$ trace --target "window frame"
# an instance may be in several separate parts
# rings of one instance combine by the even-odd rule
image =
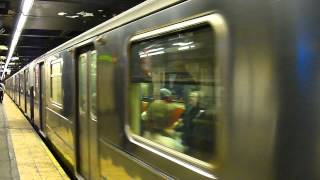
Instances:
[[[139,34],[132,37],[128,46],[128,52],[132,52],[131,51],[132,44],[138,41],[143,41],[160,37],[176,32],[187,30],[191,30],[195,28],[200,27],[204,25],[208,25],[211,29],[215,39],[214,40],[215,46],[214,50],[216,54],[215,56],[217,66],[220,67],[223,63],[221,62],[227,61],[228,57],[228,30],[226,22],[223,16],[217,13],[212,14],[206,15],[189,20],[184,21],[180,22],[156,29]],[[130,96],[130,92],[127,92],[127,105],[126,109],[128,113],[125,125],[125,130],[127,137],[129,141],[147,150],[196,172],[203,175],[207,177],[214,177],[210,171],[214,168],[213,163],[203,161],[182,153],[160,144],[147,139],[139,135],[134,133],[131,129],[130,123],[133,119],[131,116]],[[223,70],[218,69],[214,73],[219,81],[222,81],[222,76],[221,74]],[[129,74],[127,87],[131,87],[131,81],[130,72]],[[218,112],[217,115],[217,119],[221,120],[220,119],[222,112]],[[129,57],[129,63],[131,63],[131,57]],[[215,90],[217,94],[220,90]],[[129,67],[129,71],[131,70]],[[217,143],[218,145],[221,143]]]
[[[58,58],[58,59],[51,60],[50,63],[50,77],[49,75],[50,81],[50,94],[49,98],[52,105],[58,108],[63,109],[63,96],[62,79],[62,72],[63,64],[63,60],[62,58]],[[52,78],[53,79],[55,77],[59,77],[57,76],[61,77],[61,103],[54,100],[53,97]],[[52,69],[53,64],[57,64],[59,63],[60,65],[60,73],[58,74],[53,74]]]

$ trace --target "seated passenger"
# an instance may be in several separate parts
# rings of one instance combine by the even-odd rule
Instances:
[[[161,88],[160,91],[160,100],[166,103],[168,103],[172,102],[171,93],[171,91],[165,88]],[[143,111],[141,115],[141,119],[144,121],[148,120],[147,119],[148,107],[146,111],[145,108],[146,107],[142,107],[144,111]],[[151,104],[156,101],[158,100],[156,100],[150,103]]]
[[[151,103],[148,110],[145,131],[143,136],[146,138],[165,146],[183,153],[184,147],[181,142],[181,140],[178,133],[175,132],[173,128],[173,124],[170,118],[170,109],[169,105],[165,102],[161,100],[155,100],[155,101]]]
[[[195,154],[205,154],[202,152],[207,152],[212,154],[213,144],[213,115],[210,110],[205,110],[205,108],[200,106],[200,91],[192,91],[189,96],[188,102],[185,107],[185,110],[181,117],[183,122],[177,126],[176,130],[182,132],[182,143],[188,147],[188,149],[186,153],[194,156],[198,156]]]
[[[166,102],[172,102],[172,94],[170,90],[165,88],[161,88],[160,91],[160,99]]]
[[[149,106],[147,112],[143,114],[145,121],[143,136],[146,138],[165,146],[178,151],[183,152],[185,147],[181,144],[181,140],[179,134],[180,133],[175,132],[174,127],[173,129],[174,123],[171,118],[174,104],[168,103],[170,99],[169,94],[163,93],[160,100],[154,100]],[[166,93],[170,92],[168,90]]]
[[[192,131],[193,127],[192,121],[201,114],[199,104],[200,95],[199,92],[195,91],[194,91],[190,93],[189,97],[188,102],[185,106],[185,110],[181,117],[182,119],[182,124],[178,125],[177,129],[178,131],[182,131],[183,133],[182,139],[184,144],[189,145],[191,144],[192,135]]]

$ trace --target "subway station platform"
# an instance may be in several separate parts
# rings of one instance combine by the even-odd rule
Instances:
[[[23,180],[49,180],[69,179],[69,178],[59,164],[42,140],[19,109],[7,95],[5,94],[3,104],[0,104],[0,180],[20,179]]]

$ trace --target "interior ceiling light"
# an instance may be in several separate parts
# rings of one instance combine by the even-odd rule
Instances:
[[[0,56],[0,60],[5,60],[7,58],[4,56]]]
[[[95,15],[93,13],[85,12],[86,11],[82,11],[76,14],[81,15],[84,17],[92,17]]]
[[[13,57],[12,56],[11,61],[19,60],[19,57]]]
[[[27,17],[32,7],[34,0],[24,0],[22,1],[21,12],[22,12],[19,17],[14,33],[11,43],[5,66],[4,68],[4,72],[2,74],[1,79],[2,81],[5,75],[5,72],[9,72],[11,70],[7,70],[7,68],[13,54],[23,29],[27,19]]]
[[[59,12],[58,14],[59,16],[63,16],[67,14],[68,13],[63,12]]]
[[[79,16],[80,15],[75,15],[73,16],[66,16],[64,17],[71,18],[78,18]]]
[[[4,45],[0,45],[0,50],[8,50],[8,47]]]

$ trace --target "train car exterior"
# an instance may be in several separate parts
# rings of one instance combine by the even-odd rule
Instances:
[[[75,177],[87,179],[263,179],[319,179],[320,154],[318,150],[319,126],[318,119],[319,89],[317,56],[319,58],[319,14],[315,8],[319,3],[311,0],[277,1],[243,1],[175,0],[165,1],[149,0],[80,35],[43,55],[8,79],[9,93],[16,103],[40,132],[53,146]]]

